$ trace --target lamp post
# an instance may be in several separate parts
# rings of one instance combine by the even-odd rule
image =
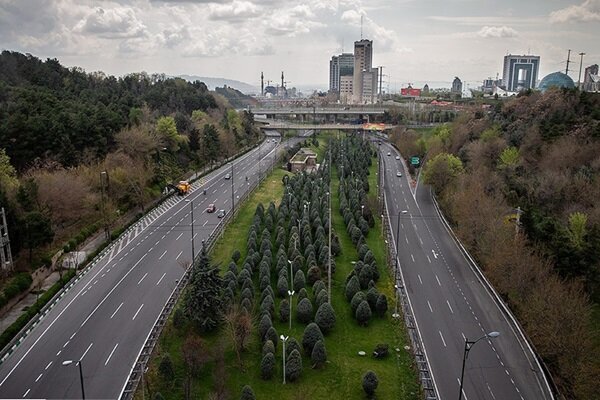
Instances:
[[[82,367],[82,361],[80,360],[75,364],[78,366],[79,372],[80,381],[81,389],[82,399],[85,400],[85,393],[83,376]],[[62,362],[63,367],[64,366],[68,366],[74,363],[73,362],[72,360],[66,360]]]
[[[104,223],[104,227],[105,235],[106,240],[110,240],[110,234],[106,212],[106,197],[108,197],[108,176],[107,171],[101,171],[100,174],[101,191],[102,211]],[[104,181],[106,178],[107,186],[106,193],[105,195]]]
[[[234,163],[232,160],[231,167],[231,189],[232,207],[232,214],[236,213],[235,212],[235,208],[234,189]]]
[[[280,335],[280,339],[281,339],[283,344],[282,348],[283,370],[283,384],[287,383],[286,382],[285,378],[286,376],[285,367],[286,361],[285,345],[287,341],[289,338],[289,336]]]
[[[191,209],[191,244],[192,248],[191,252],[192,256],[191,261],[192,265],[193,265],[195,253],[194,244],[194,219],[193,212],[194,208],[193,204],[193,200],[187,199],[185,201],[190,203]]]
[[[364,207],[366,206],[362,205],[361,206],[361,216],[364,216]]]
[[[464,349],[462,366],[460,382],[459,395],[459,400],[461,400],[463,396],[463,384],[464,374],[466,359],[468,358],[468,354],[472,347],[478,342],[483,339],[488,338],[496,338],[501,334],[497,331],[493,331],[486,334],[478,339],[474,341],[470,341],[465,337],[465,345]]]
[[[295,293],[295,291],[293,290],[288,290],[288,294],[290,299],[289,304],[290,313],[289,322],[289,328],[291,331],[292,319],[292,304],[293,296]]]
[[[392,315],[393,318],[396,319],[400,316],[398,312],[398,290],[399,288],[397,284],[394,284],[395,292],[395,311]]]

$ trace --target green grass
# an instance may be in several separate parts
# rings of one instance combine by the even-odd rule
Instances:
[[[238,399],[243,386],[247,384],[253,388],[257,399],[339,399],[364,399],[365,395],[361,387],[362,375],[368,370],[374,370],[379,378],[377,399],[418,399],[420,393],[411,354],[403,349],[407,343],[403,323],[392,320],[390,315],[382,319],[374,317],[368,327],[359,327],[351,313],[350,306],[344,296],[345,279],[354,266],[350,262],[358,259],[358,255],[346,231],[343,219],[339,213],[338,183],[337,174],[333,172],[332,223],[335,231],[339,237],[343,253],[336,258],[337,269],[332,282],[332,304],[336,312],[337,322],[335,329],[324,339],[329,361],[321,370],[311,369],[309,357],[303,356],[303,372],[298,382],[282,385],[281,343],[277,344],[275,377],[267,382],[260,378],[261,347],[255,331],[240,366],[228,340],[222,332],[203,336],[207,349],[216,349],[219,341],[225,344],[226,375],[225,380],[230,399]],[[153,392],[159,391],[167,399],[184,398],[183,383],[185,373],[181,352],[181,347],[190,328],[176,330],[169,321],[159,342],[146,379]],[[267,206],[270,201],[279,202],[283,191],[281,181],[284,171],[276,170],[244,204],[212,252],[212,260],[225,268],[233,251],[239,249],[244,259],[246,251],[246,239],[256,206],[260,202]],[[390,309],[394,306],[392,283],[389,274],[385,273],[385,250],[381,236],[380,220],[371,231],[367,241],[382,270],[378,289],[387,295]],[[215,388],[214,362],[209,362],[202,369],[192,385],[192,398],[206,398]],[[160,382],[156,371],[162,353],[169,353],[174,363],[176,378],[170,382]],[[292,329],[276,320],[274,325],[278,333],[292,336],[301,342],[305,325],[292,321]],[[390,347],[390,354],[385,360],[376,360],[369,356],[377,343],[387,343]],[[374,180],[371,187],[372,194],[376,197],[376,185]],[[367,353],[366,357],[358,356],[360,349]],[[324,137],[319,148],[324,150]],[[276,299],[276,315],[280,300]],[[372,173],[375,180],[376,165]],[[136,398],[141,399],[139,389]],[[260,295],[257,289],[257,303]],[[292,303],[295,310],[296,300]]]

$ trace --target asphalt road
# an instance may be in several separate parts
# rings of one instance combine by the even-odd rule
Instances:
[[[465,400],[485,399],[494,400],[552,399],[545,380],[525,342],[520,337],[473,270],[446,229],[436,211],[429,187],[419,183],[415,192],[411,191],[406,172],[401,160],[396,160],[398,152],[386,142],[380,146],[385,172],[385,194],[392,229],[398,252],[400,264],[407,291],[424,345],[439,398],[444,399],[458,399],[465,338],[473,342],[491,331],[500,331],[500,336],[493,339],[485,338],[473,346],[467,359],[463,389]],[[402,172],[402,177],[397,177],[397,172]]]
[[[70,289],[23,341],[15,351],[0,367],[0,398],[81,398],[80,378],[76,362],[81,360],[86,398],[118,398],[125,384],[131,369],[150,331],[166,302],[191,259],[191,208],[193,203],[195,252],[200,251],[203,242],[219,224],[217,214],[204,212],[209,203],[214,203],[218,209],[231,210],[233,181],[235,198],[248,190],[250,184],[258,179],[259,168],[264,172],[272,163],[282,145],[279,138],[270,137],[268,142],[235,160],[233,170],[233,180],[224,178],[227,173],[231,174],[231,164],[224,166],[193,185],[192,193],[184,197],[173,196],[151,212],[99,262]],[[70,365],[62,365],[67,360],[75,361]],[[290,145],[299,139],[292,139]]]

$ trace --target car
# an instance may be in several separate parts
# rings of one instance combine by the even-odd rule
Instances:
[[[228,173],[229,174],[226,174],[224,178],[225,180],[229,180],[231,177],[232,176]]]
[[[396,174],[397,177],[402,177],[402,174],[399,170]]]
[[[388,151],[387,156],[391,156],[391,152],[389,152]]]
[[[209,204],[207,208],[206,207],[206,212],[209,213],[214,213],[216,211],[216,207],[215,204],[211,204],[213,203]]]
[[[225,215],[225,210],[221,209],[221,211],[220,209],[217,215],[218,218],[223,218]]]
[[[407,214],[408,211],[407,210],[403,210],[402,209],[401,214]]]
[[[400,156],[396,156],[395,158],[396,160],[400,160]]]

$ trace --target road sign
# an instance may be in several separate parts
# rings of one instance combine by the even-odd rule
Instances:
[[[420,164],[420,157],[414,156],[412,157],[411,158],[411,165],[416,166],[418,167]]]

